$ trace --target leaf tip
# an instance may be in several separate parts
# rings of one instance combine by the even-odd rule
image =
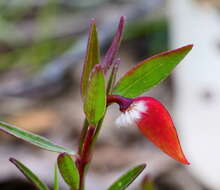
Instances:
[[[16,163],[16,159],[11,157],[10,156],[9,161],[12,162],[14,165]]]
[[[189,51],[195,46],[193,44],[189,44],[184,46],[180,49],[187,49]]]
[[[120,28],[123,28],[125,23],[126,17],[125,16],[121,16],[120,19],[119,24]]]
[[[141,164],[138,166],[143,169],[141,170],[144,170],[146,168],[147,164],[145,163]]]
[[[67,154],[68,153],[62,152],[64,153],[60,153],[57,158],[57,162],[59,163],[61,159],[65,157]]]
[[[90,24],[93,25],[97,24],[96,23],[96,19],[95,18],[91,18],[90,20]]]

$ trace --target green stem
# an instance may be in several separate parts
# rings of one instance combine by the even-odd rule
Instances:
[[[80,176],[80,185],[79,190],[84,190],[85,177],[87,172],[87,169],[91,160],[92,154],[91,148],[92,140],[93,140],[96,128],[96,126],[94,126],[90,125],[89,127],[88,125],[88,129],[84,138],[84,140],[81,151],[79,155],[79,159],[77,160],[78,168]]]

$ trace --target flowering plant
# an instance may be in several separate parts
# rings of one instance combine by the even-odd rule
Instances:
[[[15,136],[44,149],[51,151],[58,152],[57,164],[60,172],[64,180],[71,190],[84,190],[85,178],[90,163],[92,158],[93,151],[97,138],[102,127],[102,123],[106,113],[106,109],[113,103],[117,103],[122,114],[116,120],[116,125],[136,125],[144,136],[164,152],[182,164],[189,164],[183,153],[175,128],[170,115],[166,108],[157,100],[151,97],[141,97],[140,95],[159,83],[168,76],[174,68],[186,55],[192,49],[192,45],[188,45],[171,51],[164,52],[144,60],[138,64],[124,75],[120,80],[116,81],[116,77],[120,61],[117,57],[117,53],[120,45],[125,22],[125,18],[121,17],[120,22],[112,43],[102,61],[100,61],[100,52],[95,19],[91,20],[88,43],[81,81],[81,94],[84,107],[85,119],[80,138],[78,152],[59,146],[45,138],[35,134],[20,129],[0,121],[0,130]],[[146,165],[142,164],[130,170],[109,187],[108,190],[124,190],[142,172]],[[29,169],[19,161],[14,158],[9,159],[39,190],[48,190],[49,188]],[[54,190],[59,190],[58,186],[57,167],[55,167]]]

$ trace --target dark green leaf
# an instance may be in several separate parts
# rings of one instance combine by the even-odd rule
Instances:
[[[83,99],[86,94],[88,86],[90,74],[94,66],[94,65],[99,64],[100,58],[100,52],[98,40],[96,28],[96,24],[95,20],[92,20],[91,23],[90,27],[89,36],[88,42],[86,55],[84,64],[82,76],[81,81],[81,92]]]
[[[123,190],[127,188],[139,175],[145,168],[146,166],[146,164],[141,164],[143,165],[140,165],[130,170],[119,178],[116,182],[109,187],[108,190]]]
[[[74,161],[72,159],[70,155],[63,153],[64,154],[60,154],[57,161],[59,169],[60,172],[64,180],[70,187],[74,189],[78,189],[79,188],[79,184],[80,178],[79,173]]]
[[[54,173],[54,190],[59,190],[59,184],[58,175],[57,168],[57,164],[55,164]]]
[[[156,85],[160,82],[167,77],[174,68],[186,55],[192,48],[193,47],[192,45],[188,45],[171,51],[164,52],[162,53],[149,58],[143,61],[137,65],[123,76],[118,82],[115,87],[113,91],[113,94],[115,94],[126,97],[130,98],[138,96],[152,87]]]
[[[74,154],[74,151],[70,150],[60,146],[53,143],[47,139],[38,135],[32,133],[21,129],[17,128],[16,127],[6,123],[0,121],[0,130],[14,136],[19,138],[25,141],[35,145],[39,147],[50,151],[57,152],[65,152],[69,154]]]
[[[13,158],[10,158],[10,161],[23,173],[26,178],[34,184],[37,188],[37,189],[42,190],[49,190],[47,186],[36,176],[33,172],[20,162],[17,160]]]
[[[85,97],[84,106],[84,111],[86,115],[86,117],[89,123],[93,125],[96,125],[103,116],[105,111],[106,105],[106,101],[105,84],[105,80],[103,71],[101,65],[96,65],[91,75],[91,76],[88,88],[87,93]]]

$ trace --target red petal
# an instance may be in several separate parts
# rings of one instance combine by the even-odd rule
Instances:
[[[184,164],[189,164],[183,153],[177,134],[175,127],[172,121],[172,119],[169,113],[166,109],[160,102],[153,98],[147,97],[138,97],[140,98],[135,98],[134,101],[145,101],[145,105],[147,106],[147,110],[144,114],[143,112],[141,119],[137,121],[136,122],[140,130],[143,134],[146,137],[150,140],[163,151],[176,160]]]

